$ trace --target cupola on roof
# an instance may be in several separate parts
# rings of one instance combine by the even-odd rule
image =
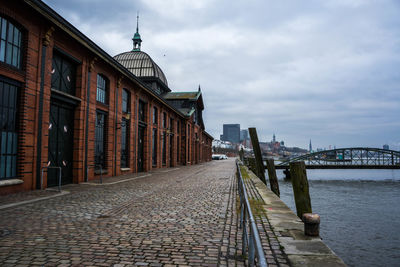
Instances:
[[[137,16],[137,25],[136,32],[132,38],[133,42],[133,47],[132,51],[125,52],[114,56],[117,61],[131,72],[137,77],[150,78],[158,78],[167,88],[168,86],[166,77],[161,69],[152,59],[149,55],[141,50],[141,43],[142,41],[139,32],[138,22],[139,16]]]

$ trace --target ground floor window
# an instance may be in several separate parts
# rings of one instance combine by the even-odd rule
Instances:
[[[121,128],[121,168],[128,168],[129,166],[129,120],[128,120],[124,118],[122,119]]]
[[[15,85],[2,80],[0,80],[0,179],[7,179],[16,177],[17,175],[16,171],[17,167],[17,139],[16,122],[17,104],[18,86]]]
[[[105,133],[106,129],[106,113],[101,111],[97,111],[96,114],[95,138],[95,160],[96,168],[99,168],[99,164],[104,170],[106,166],[105,162],[106,157],[105,143],[106,145],[106,137]]]
[[[166,163],[166,139],[167,137],[166,132],[163,132],[162,139],[162,164],[165,165]]]
[[[153,166],[157,166],[157,129],[154,128],[153,130],[152,137],[152,164]]]
[[[177,163],[180,163],[180,151],[179,142],[180,144],[179,139],[179,135],[176,139],[177,145],[177,150],[176,148],[177,156]]]

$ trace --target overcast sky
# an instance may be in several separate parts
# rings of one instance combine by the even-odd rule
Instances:
[[[139,28],[142,39],[142,51],[148,53],[164,72],[173,91],[194,91],[201,85],[205,105],[204,118],[206,130],[218,140],[224,123],[239,123],[242,129],[256,127],[261,140],[270,141],[274,132],[279,141],[284,140],[286,145],[307,148],[310,138],[314,148],[334,146],[341,147],[359,146],[380,147],[386,143],[393,149],[400,150],[400,0],[311,0],[305,1],[287,0],[118,0],[45,0],[46,3],[112,56],[132,49],[132,37],[136,28],[136,12],[140,12]]]

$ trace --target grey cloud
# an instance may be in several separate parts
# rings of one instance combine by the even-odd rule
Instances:
[[[173,90],[181,91],[196,90],[201,83],[206,108],[204,116],[207,130],[218,139],[224,123],[240,123],[242,127],[256,126],[261,137],[269,140],[274,132],[288,144],[307,147],[310,137],[315,147],[364,145],[381,147],[384,142],[391,142],[396,149],[400,149],[400,127],[397,122],[400,111],[400,75],[398,71],[400,59],[400,5],[398,1],[351,0],[307,1],[213,0],[195,1],[177,0],[173,1],[155,0],[130,1],[126,0],[108,1],[74,1],[49,0],[45,1],[112,55],[131,49],[131,40],[136,24],[136,11],[140,10],[141,22],[142,47],[163,69]]]

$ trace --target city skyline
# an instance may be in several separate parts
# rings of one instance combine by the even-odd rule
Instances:
[[[268,140],[274,131],[290,146],[307,147],[311,138],[315,147],[348,147],[353,146],[382,147],[383,143],[396,150],[400,150],[400,123],[396,117],[400,112],[400,100],[398,67],[400,62],[399,38],[400,34],[400,4],[396,1],[313,1],[305,3],[292,3],[264,1],[239,2],[205,0],[193,3],[179,0],[172,2],[156,0],[148,1],[96,1],[73,1],[48,0],[47,3],[108,53],[114,55],[132,48],[132,37],[135,31],[137,10],[140,15],[139,25],[143,42],[142,47],[165,72],[170,86],[178,91],[193,91],[201,84],[206,110],[204,117],[206,130],[215,137],[219,138],[221,124],[234,122],[240,124],[242,128],[256,127],[260,138]]]

